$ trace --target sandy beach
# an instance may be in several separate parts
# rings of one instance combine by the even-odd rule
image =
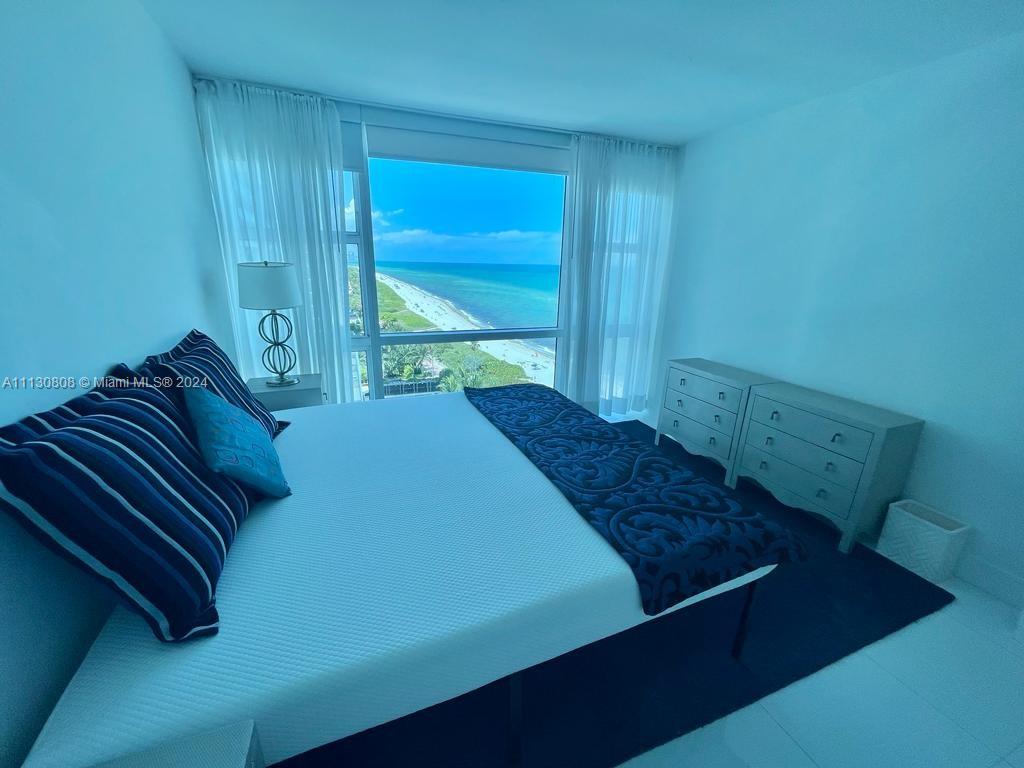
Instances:
[[[441,330],[466,330],[485,329],[490,327],[477,320],[450,302],[394,277],[378,272],[377,278],[397,293],[411,310],[423,317]],[[521,366],[531,381],[551,386],[554,380],[554,353],[548,350],[520,340],[479,341],[480,348],[497,358],[509,363]]]

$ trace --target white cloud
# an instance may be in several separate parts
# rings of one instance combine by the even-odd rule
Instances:
[[[558,264],[561,252],[561,232],[510,230],[456,234],[445,233],[423,228],[409,228],[375,233],[376,256],[383,260],[442,261],[467,263],[486,262],[532,264]]]
[[[386,211],[374,210],[371,214],[373,221],[385,227],[391,226],[391,219],[404,213],[404,208],[394,209],[395,210]]]
[[[472,233],[472,236],[477,236],[502,241],[526,241],[530,242],[545,241],[556,239],[560,239],[560,233],[554,232],[511,230],[506,230],[497,232],[481,233]]]
[[[407,229],[376,234],[373,239],[378,242],[390,243],[395,245],[426,244],[436,245],[449,241],[453,236],[435,233],[425,229]]]
[[[373,221],[383,227],[387,227],[391,226],[391,219],[404,213],[404,208],[401,208],[387,211],[373,210],[371,216]],[[344,214],[346,222],[355,222],[355,204],[354,199],[350,199],[344,209]]]
[[[555,232],[512,230],[489,232],[475,232],[463,234],[438,233],[431,230],[419,228],[392,231],[375,235],[375,241],[398,245],[445,245],[455,247],[477,247],[483,244],[490,244],[549,245],[561,242],[561,233]]]

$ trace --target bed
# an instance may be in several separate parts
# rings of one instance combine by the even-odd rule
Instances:
[[[26,763],[30,768],[83,766],[247,718],[255,719],[268,763],[274,763],[442,702],[647,621],[631,569],[539,470],[460,393],[456,393],[296,410],[278,414],[293,424],[275,441],[294,495],[258,505],[238,534],[218,588],[220,634],[177,646],[159,643],[142,620],[122,608],[115,609],[45,725]],[[775,566],[767,565],[676,605],[674,611],[764,577]]]

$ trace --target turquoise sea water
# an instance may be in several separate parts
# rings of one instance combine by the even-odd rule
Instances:
[[[476,264],[429,262],[416,263],[378,261],[376,267],[378,272],[412,284],[423,290],[445,299],[486,325],[497,328],[554,327],[557,323],[559,267],[554,265]],[[552,348],[554,341],[538,340],[539,344]]]

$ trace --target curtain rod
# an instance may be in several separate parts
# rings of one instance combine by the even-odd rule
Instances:
[[[645,144],[656,148],[678,150],[682,145],[668,144],[661,142],[652,142],[630,137],[584,131],[577,131],[532,124],[466,116],[424,109],[394,106],[377,102],[346,99],[335,95],[309,89],[297,88],[250,80],[213,75],[192,71],[193,80],[218,81],[230,81],[273,90],[286,91],[298,94],[323,98],[338,103],[385,110],[390,110],[428,117],[473,122],[508,128],[547,132],[576,137],[587,135],[619,141],[628,141]]]

